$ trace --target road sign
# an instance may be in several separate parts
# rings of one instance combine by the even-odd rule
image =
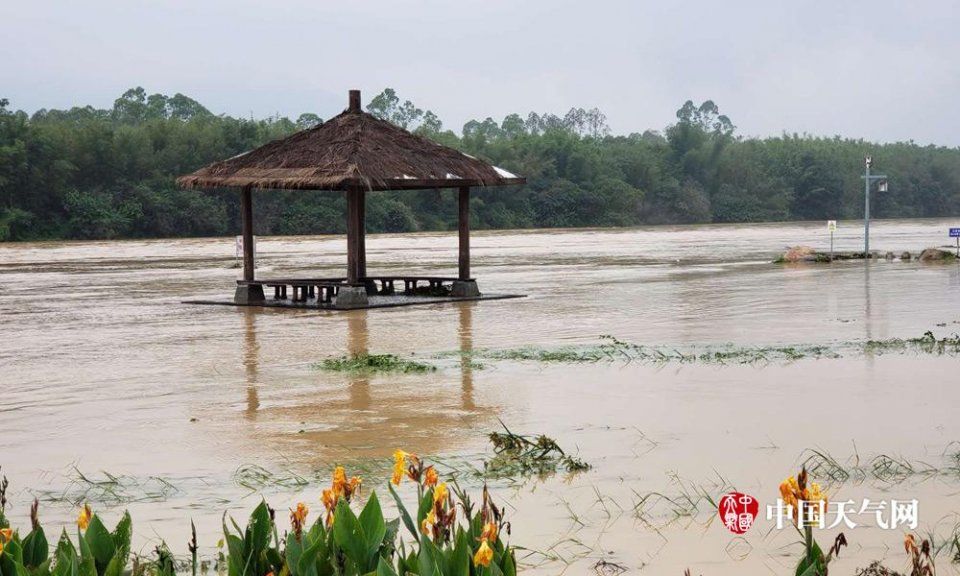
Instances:
[[[837,229],[837,221],[835,220],[828,220],[827,224],[827,228],[829,232],[835,232]]]
[[[950,228],[949,231],[949,236],[952,237],[956,238],[960,238],[960,228]]]

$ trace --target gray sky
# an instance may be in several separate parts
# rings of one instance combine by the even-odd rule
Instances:
[[[362,88],[365,102],[388,85],[402,97],[437,113],[447,127],[458,131],[465,120],[532,111],[562,113],[574,106],[601,108],[615,134],[665,127],[685,100],[713,99],[745,135],[775,135],[784,131],[960,146],[960,0],[735,2],[496,0],[255,1],[251,0],[90,0],[86,1],[0,0],[3,30],[0,40],[0,97],[10,98],[12,107],[30,111],[84,104],[107,108],[125,88],[141,85],[150,93],[185,93],[217,113],[261,117],[277,113],[294,117],[307,110],[327,118],[345,108],[348,88]]]

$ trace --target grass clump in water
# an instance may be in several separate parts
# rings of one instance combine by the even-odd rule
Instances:
[[[488,477],[500,478],[537,475],[543,477],[560,471],[573,474],[589,470],[591,465],[576,457],[566,454],[555,440],[545,435],[527,436],[513,433],[501,422],[504,432],[492,431],[488,437],[496,454],[492,459],[484,461],[484,475]]]
[[[370,354],[364,353],[351,356],[344,356],[326,359],[315,365],[319,369],[328,371],[351,372],[381,372],[404,373],[422,373],[435,371],[436,367],[430,364],[401,358],[392,354]]]
[[[922,337],[914,338],[843,342],[830,345],[799,345],[745,346],[730,344],[678,347],[636,344],[620,340],[610,335],[601,336],[599,345],[581,347],[543,348],[529,347],[495,350],[483,349],[469,352],[470,357],[496,361],[531,361],[545,363],[589,363],[616,362],[661,365],[672,363],[725,365],[730,364],[760,365],[774,363],[787,363],[804,359],[837,359],[847,356],[913,353],[940,356],[960,356],[960,336],[954,335],[938,338],[929,330]]]

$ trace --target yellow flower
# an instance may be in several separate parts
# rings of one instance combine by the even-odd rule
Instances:
[[[0,545],[6,542],[11,542],[13,535],[13,530],[10,528],[0,529]]]
[[[427,515],[421,523],[420,529],[423,534],[430,537],[430,531],[434,524],[435,524],[436,518],[434,510],[431,508]]]
[[[323,489],[321,499],[324,506],[328,511],[332,511],[335,507],[337,498],[333,491],[329,489]]]
[[[439,480],[439,476],[434,467],[431,465],[426,468],[424,472],[424,485],[428,487],[436,486]]]
[[[304,502],[299,502],[296,507],[297,508],[291,510],[291,520],[294,525],[302,527],[305,522],[307,516],[309,512],[309,509]]]
[[[913,535],[909,533],[905,535],[904,542],[904,546],[905,552],[910,553],[917,548],[914,537]]]
[[[483,526],[480,538],[482,541],[496,542],[498,535],[498,528],[495,522],[488,522]]]
[[[357,476],[352,476],[349,482],[349,491],[351,495],[356,493],[360,488],[362,484],[362,479]]]
[[[85,504],[78,515],[77,522],[79,528],[85,530],[87,528],[92,517],[92,511],[89,506]]]
[[[475,566],[481,566],[488,567],[493,558],[493,551],[489,546],[485,539],[481,544],[474,557],[473,560]]]
[[[443,504],[446,500],[448,495],[448,491],[446,483],[439,483],[434,489],[434,494],[433,496],[434,504]]]
[[[394,485],[399,485],[406,469],[406,458],[409,454],[399,449],[393,453],[394,463],[393,473],[391,481]]]
[[[826,505],[827,501],[826,495],[822,492],[821,488],[817,482],[813,482],[807,490],[806,496],[805,500],[812,503],[817,503],[821,501]]]
[[[347,481],[345,471],[342,466],[338,466],[334,469],[332,481],[332,489],[334,493],[338,497],[345,494],[346,490],[349,485]]]

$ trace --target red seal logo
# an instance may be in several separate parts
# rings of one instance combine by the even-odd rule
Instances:
[[[718,505],[718,513],[726,528],[735,534],[742,534],[751,528],[759,511],[759,504],[756,498],[739,492],[730,492],[721,498]]]

